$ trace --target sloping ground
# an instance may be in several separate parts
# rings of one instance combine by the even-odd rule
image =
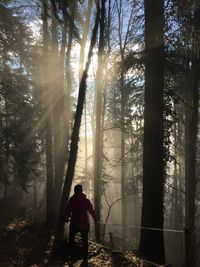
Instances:
[[[132,252],[120,253],[122,252],[115,252],[109,249],[93,243],[90,243],[88,264],[81,260],[81,248],[78,244],[76,249],[77,253],[75,261],[71,262],[68,259],[67,250],[68,252],[68,245],[66,241],[57,252],[52,255],[51,251],[54,238],[52,233],[45,224],[29,224],[25,221],[16,219],[9,223],[0,223],[0,267],[41,267],[45,266],[54,267],[68,267],[66,266],[82,267],[86,266],[93,267],[149,267],[147,265],[137,258],[136,258]]]
[[[42,264],[39,266],[44,266],[44,261],[48,254],[52,237],[48,228],[41,224],[33,225],[28,224],[25,220],[18,220],[16,219],[11,222],[7,224],[1,224],[0,233],[0,266],[3,267],[20,266],[18,267],[26,266],[30,266],[36,264]]]

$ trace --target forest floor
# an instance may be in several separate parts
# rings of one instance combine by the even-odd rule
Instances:
[[[52,253],[52,249],[54,238],[52,231],[44,224],[31,224],[21,219],[16,219],[8,221],[4,221],[0,220],[0,267],[41,267],[45,266],[54,267],[82,267],[86,266],[91,267],[152,267],[149,265],[145,264],[142,260],[137,258],[132,252],[127,252],[123,253],[118,251],[113,251],[109,249],[91,242],[89,246],[89,256],[88,263],[85,263],[81,258],[81,247],[78,243],[76,249],[77,253],[75,262],[70,262],[67,255],[68,247],[67,241],[64,242],[57,253]]]

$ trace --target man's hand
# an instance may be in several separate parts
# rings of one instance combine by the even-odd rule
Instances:
[[[70,222],[70,218],[66,218],[66,216],[64,219],[66,223]]]

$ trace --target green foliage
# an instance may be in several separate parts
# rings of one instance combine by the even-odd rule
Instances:
[[[21,17],[16,15],[13,10],[5,5],[0,4],[0,48],[1,52],[0,63],[0,120],[1,127],[0,132],[1,156],[1,169],[4,168],[3,175],[0,180],[3,184],[14,181],[26,192],[28,183],[30,181],[38,174],[37,170],[40,157],[40,151],[38,135],[37,131],[35,129],[35,124],[38,119],[35,104],[32,93],[34,90],[34,85],[29,76],[30,62],[30,56],[31,38],[30,33],[22,21]]]

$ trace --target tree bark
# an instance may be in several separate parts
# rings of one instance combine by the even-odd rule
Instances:
[[[127,222],[126,209],[126,191],[125,158],[125,121],[124,123],[125,117],[126,95],[124,88],[125,82],[124,77],[125,71],[124,67],[125,51],[127,47],[130,30],[131,23],[133,11],[133,2],[131,5],[131,9],[130,14],[128,20],[126,32],[125,37],[123,37],[124,27],[124,21],[128,18],[124,19],[123,6],[123,2],[124,1],[120,0],[119,3],[116,1],[117,5],[118,25],[118,34],[119,42],[121,66],[120,75],[120,85],[121,101],[120,105],[121,111],[120,117],[121,137],[120,141],[121,147],[120,155],[121,157],[121,171],[120,175],[121,181],[121,209],[122,231],[122,250],[126,250],[126,226]]]
[[[191,52],[192,58],[189,59],[189,63],[188,67],[190,72],[189,73],[189,85],[186,92],[186,101],[187,105],[185,105],[185,230],[186,228],[185,237],[185,262],[186,266],[191,267],[196,266],[196,261],[195,256],[196,252],[195,241],[195,223],[196,207],[195,203],[197,180],[196,168],[197,166],[197,147],[198,125],[198,119],[199,97],[199,78],[200,72],[199,70],[200,64],[198,46],[199,48],[199,42],[200,28],[199,24],[200,8],[198,4],[194,0],[194,11],[193,18],[192,45],[192,50]]]
[[[83,34],[81,42],[80,56],[79,61],[79,82],[81,82],[81,80],[83,73],[84,62],[85,50],[87,40],[89,29],[90,24],[91,12],[92,8],[93,0],[88,0],[88,3],[86,15],[85,22],[83,26]],[[88,170],[88,148],[87,135],[88,137],[87,130],[87,103],[85,98],[84,114],[85,116],[85,189],[87,194],[89,191]]]
[[[70,102],[72,88],[71,73],[70,59],[73,39],[73,20],[67,21],[66,15],[65,13],[67,8],[69,8],[68,3],[65,1],[63,4],[63,9],[62,9],[64,20],[64,30],[63,34],[67,34],[67,27],[69,27],[68,40],[66,58],[64,57],[64,61],[66,59],[66,79],[67,87],[66,100],[65,97],[64,90],[59,81],[61,77],[57,76],[58,81],[56,81],[57,85],[57,90],[58,94],[56,97],[57,100],[55,108],[55,119],[54,123],[55,127],[54,131],[55,135],[54,137],[55,141],[55,176],[54,197],[55,211],[56,219],[59,212],[59,208],[61,196],[64,177],[64,166],[66,161],[67,153],[67,146],[69,138],[69,129],[71,109],[71,100]],[[72,17],[74,17],[76,12],[76,4],[72,9]],[[65,40],[63,38],[63,45],[61,53],[64,53]],[[62,68],[63,72],[62,75],[64,75],[64,65]],[[56,37],[54,33],[54,38]],[[57,58],[57,50],[56,53]],[[65,36],[62,37],[65,38]]]
[[[79,91],[78,100],[75,117],[73,129],[72,134],[70,149],[68,164],[62,195],[60,208],[59,211],[59,216],[58,227],[59,231],[63,231],[64,221],[62,220],[69,196],[71,188],[71,186],[74,174],[77,155],[79,136],[79,132],[81,123],[81,119],[83,110],[83,105],[85,97],[86,85],[87,76],[90,63],[91,62],[92,52],[96,42],[96,38],[98,29],[99,19],[100,9],[98,5],[97,9],[97,13],[91,39],[90,47],[88,55],[88,59],[86,65],[79,87]]]
[[[122,68],[121,71],[120,83],[121,95],[121,190],[122,208],[121,212],[122,220],[122,249],[123,251],[126,250],[126,226],[127,222],[126,205],[126,181],[125,162],[125,121],[124,123],[125,117],[125,112],[126,98],[124,90],[124,72],[123,67]],[[122,65],[123,66],[124,64],[124,55],[122,51],[121,55],[121,59]]]
[[[195,266],[195,250],[194,241],[195,235],[194,237],[195,225],[195,205],[196,185],[197,181],[196,174],[196,148],[197,144],[198,122],[198,101],[199,71],[199,63],[193,61],[192,66],[192,81],[191,88],[188,92],[188,104],[185,108],[185,225],[188,236],[186,240],[185,249],[186,266],[191,267]]]
[[[162,230],[150,230],[143,228],[141,230],[141,235],[139,249],[140,252],[150,259],[161,264],[165,262],[165,257],[163,229],[163,223],[164,173],[163,132],[163,105],[164,83],[164,21],[163,0],[144,0],[145,14],[145,55],[146,59],[145,66],[145,99],[144,122],[143,167],[143,199],[141,223],[141,227],[157,228]]]
[[[79,61],[79,80],[80,82],[82,77],[84,66],[84,60],[85,50],[87,39],[88,34],[89,30],[90,22],[91,12],[92,8],[93,0],[88,0],[88,5],[86,15],[86,20],[84,24],[83,30],[83,34],[81,42],[80,56]]]
[[[101,8],[100,29],[100,33],[98,53],[98,68],[96,78],[96,108],[95,110],[96,116],[95,125],[96,123],[95,132],[95,140],[94,163],[94,205],[97,217],[100,221],[101,215],[101,189],[100,191],[101,185],[101,178],[102,156],[102,147],[101,143],[102,127],[101,123],[102,101],[102,90],[103,90],[102,86],[103,82],[104,58],[104,39],[105,17],[105,0],[101,0]],[[97,242],[100,242],[100,224],[96,222],[95,227],[95,235]]]
[[[54,144],[53,142],[54,162],[54,180],[53,205],[54,215],[53,217],[55,222],[58,212],[58,207],[60,196],[60,192],[63,180],[63,174],[64,176],[63,170],[61,165],[62,159],[62,128],[61,115],[63,111],[63,105],[62,101],[63,99],[63,95],[62,88],[60,82],[60,74],[59,76],[60,70],[59,62],[58,39],[57,24],[56,12],[55,8],[56,4],[55,0],[51,0],[51,31],[52,35],[51,44],[51,62],[50,66],[51,72],[51,79],[52,101],[51,105],[53,112],[53,138]]]
[[[48,21],[47,23],[48,16],[47,12],[48,8],[48,2],[47,0],[43,0],[42,5],[43,3],[43,80],[43,86],[44,94],[43,92],[44,100],[43,98],[46,115],[45,123],[46,135],[46,168],[47,190],[47,205],[46,214],[47,222],[51,224],[52,223],[53,213],[52,207],[53,187],[53,154],[52,133],[52,116],[51,112],[49,108],[51,101],[51,94],[49,94],[49,89],[47,85],[46,78],[46,73],[48,73],[48,68],[47,70],[48,62]]]

